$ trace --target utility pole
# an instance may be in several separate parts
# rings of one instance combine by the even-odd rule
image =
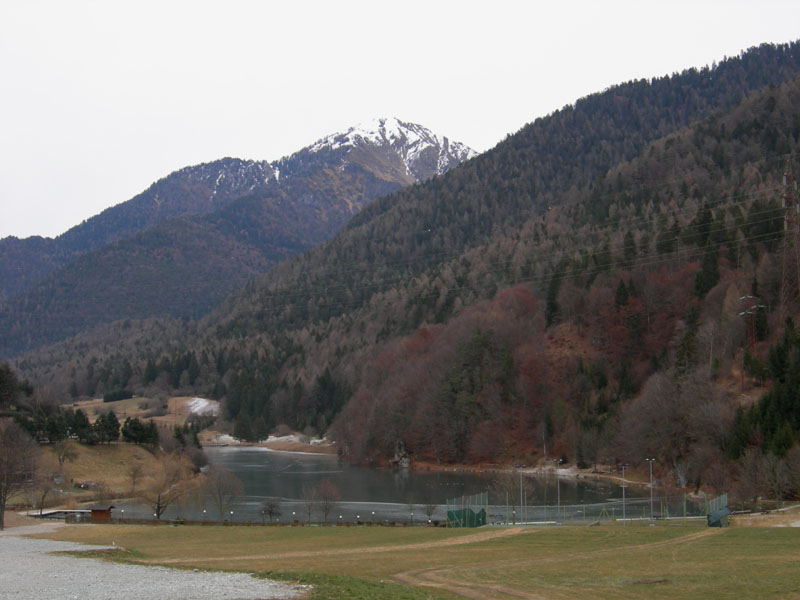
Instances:
[[[798,310],[798,303],[800,299],[800,291],[798,287],[800,280],[800,261],[798,257],[800,242],[798,234],[798,212],[800,208],[796,199],[797,183],[791,169],[791,158],[786,165],[783,180],[784,235],[783,242],[782,273],[780,314],[782,321]]]
[[[765,306],[758,303],[758,297],[751,295],[747,295],[740,297],[739,302],[746,301],[746,309],[738,314],[747,319],[746,328],[745,348],[742,354],[741,375],[741,388],[744,392],[744,378],[745,366],[744,361],[745,355],[748,351],[752,353],[756,343],[756,332],[755,319],[758,308],[765,308]]]
[[[557,483],[557,516],[556,520],[557,522],[560,515],[560,480],[558,474],[558,466],[561,459],[555,458],[557,459],[553,459],[555,464],[555,475]]]
[[[629,465],[626,463],[621,464],[622,472],[622,486],[623,508],[623,526],[626,526],[626,491],[625,472],[625,468]]]
[[[650,468],[650,520],[652,525],[654,519],[653,506],[653,462],[657,459],[653,458],[645,458],[649,462]]]

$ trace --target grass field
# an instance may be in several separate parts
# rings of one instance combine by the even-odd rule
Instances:
[[[793,528],[744,528],[710,529],[696,522],[677,525],[613,525],[535,529],[504,529],[452,530],[432,528],[340,527],[230,527],[73,526],[46,537],[96,544],[115,544],[126,550],[110,552],[107,557],[128,562],[200,568],[245,571],[316,585],[313,598],[397,599],[504,598],[749,598],[800,597],[800,530]]]
[[[60,486],[65,493],[57,495],[52,494],[47,497],[46,507],[56,506],[70,508],[76,508],[79,503],[96,500],[100,498],[121,498],[130,494],[132,486],[130,472],[132,465],[139,465],[142,470],[139,486],[145,476],[157,470],[159,465],[158,458],[141,446],[130,444],[101,444],[89,446],[72,441],[66,441],[68,446],[74,454],[71,460],[66,461],[63,467],[59,467],[55,451],[53,446],[43,446],[40,466],[43,470],[54,473],[62,469],[66,480]],[[35,502],[36,495],[29,496],[21,492],[10,498],[10,505],[32,506]],[[83,482],[91,482],[96,485],[82,490],[75,486]]]
[[[185,397],[178,397],[170,398],[165,404],[154,400],[140,397],[134,397],[127,399],[113,402],[105,403],[102,398],[91,399],[73,403],[71,407],[75,409],[81,409],[87,416],[90,421],[94,422],[99,415],[109,410],[113,410],[121,424],[128,417],[134,417],[151,419],[160,425],[166,426],[183,425],[190,413],[188,404],[193,398]],[[158,409],[161,405],[164,413],[158,416],[151,415],[153,409]]]

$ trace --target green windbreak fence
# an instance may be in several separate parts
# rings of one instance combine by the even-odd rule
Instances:
[[[727,492],[707,502],[707,521],[709,527],[727,527],[727,517],[730,513],[728,506],[728,497]]]
[[[447,509],[447,527],[479,527],[487,524],[488,506],[488,492],[483,492],[478,494],[453,498],[446,501]]]

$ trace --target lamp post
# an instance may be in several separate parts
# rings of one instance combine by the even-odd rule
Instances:
[[[621,464],[622,472],[622,486],[623,508],[623,525],[626,526],[626,493],[625,472],[625,468],[629,465],[626,463]]]
[[[559,458],[554,459],[555,469],[555,475],[557,483],[557,511],[556,520],[557,522],[560,515],[560,481],[558,477],[558,470]]]
[[[650,517],[651,523],[654,518],[653,503],[653,466],[654,458],[648,458],[649,465],[650,483]]]

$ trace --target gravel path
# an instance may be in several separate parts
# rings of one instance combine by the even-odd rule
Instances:
[[[18,537],[9,533],[22,534],[27,526],[4,531],[0,538],[0,597],[5,599],[57,598],[67,600],[265,600],[299,598],[307,592],[308,588],[255,578],[247,574],[191,571],[111,563],[100,560],[48,554],[57,551],[89,550],[106,548],[58,541]]]

